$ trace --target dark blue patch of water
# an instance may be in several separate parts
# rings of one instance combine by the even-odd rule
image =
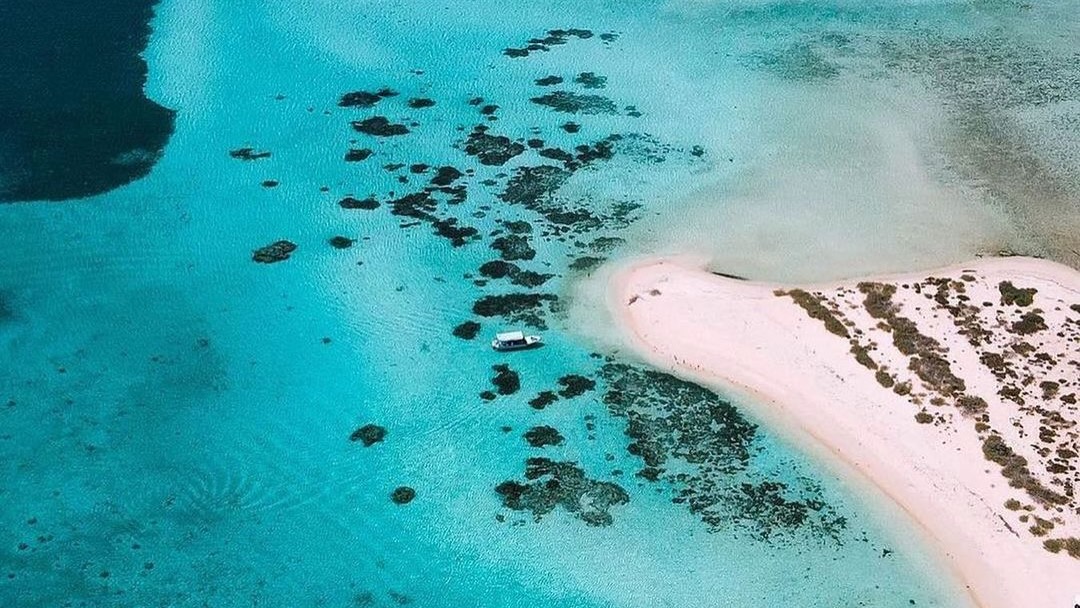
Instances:
[[[0,19],[5,33],[0,38],[0,202],[35,200],[63,200],[100,194],[146,175],[157,160],[173,129],[174,112],[144,97],[147,65],[140,55],[147,45],[155,0],[125,0],[103,3],[92,0],[10,0],[0,3]]]

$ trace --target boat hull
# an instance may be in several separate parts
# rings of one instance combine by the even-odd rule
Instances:
[[[492,340],[491,346],[494,350],[503,352],[532,349],[541,346],[543,343],[541,336],[526,336],[523,342],[502,342],[498,340]]]

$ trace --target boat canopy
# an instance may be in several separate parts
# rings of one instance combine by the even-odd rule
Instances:
[[[496,333],[496,339],[500,342],[520,342],[526,340],[522,331],[516,331],[512,332]]]

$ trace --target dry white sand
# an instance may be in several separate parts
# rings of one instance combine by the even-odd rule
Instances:
[[[655,366],[717,388],[749,394],[759,416],[825,449],[843,469],[856,470],[895,501],[923,527],[967,586],[977,603],[988,608],[1072,608],[1080,592],[1080,511],[1074,490],[1080,483],[1080,428],[1080,273],[1059,264],[1028,258],[985,259],[935,271],[872,278],[860,289],[858,280],[816,285],[781,296],[775,290],[790,287],[728,279],[704,271],[701,259],[671,258],[637,261],[614,273],[608,287],[608,304],[628,344]],[[1034,288],[1033,301],[1006,301],[1001,282],[1010,280],[1016,288]],[[876,306],[866,307],[867,291],[876,294]]]

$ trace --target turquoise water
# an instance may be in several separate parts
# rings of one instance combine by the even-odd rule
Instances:
[[[942,39],[1008,23],[964,4],[542,2],[464,3],[165,0],[157,9],[147,57],[151,99],[177,112],[174,134],[150,176],[107,194],[69,203],[0,205],[4,263],[0,270],[0,501],[0,600],[12,606],[344,606],[408,604],[427,606],[962,606],[965,601],[934,555],[913,539],[911,524],[706,392],[594,353],[562,315],[575,260],[631,254],[709,205],[737,215],[734,203],[702,202],[701,191],[752,204],[761,173],[822,134],[791,128],[798,98],[841,108],[834,113],[859,124],[873,114],[853,98],[919,89],[905,121],[947,95],[915,68],[903,69],[866,50],[893,39],[912,45],[917,18],[933,19]],[[482,165],[458,146],[479,123],[512,139],[539,138],[566,151],[619,134],[612,158],[587,162],[536,205],[593,213],[562,225],[502,195],[518,166],[559,163],[528,150],[501,166]],[[436,215],[478,229],[476,238],[459,248],[434,233],[431,222],[393,214],[391,200],[426,187],[433,173],[409,173],[413,162],[472,170],[464,203],[438,202]],[[1038,233],[1020,212],[979,193],[961,170],[942,178],[939,164],[925,172],[965,194],[949,200],[980,209],[963,247],[931,251],[935,261]],[[515,292],[563,296],[540,310],[547,346],[506,357],[484,347],[491,333],[522,320],[476,316],[472,305],[485,295]],[[583,474],[560,479],[571,500],[536,512],[508,508],[494,487],[523,478],[530,457],[547,457]],[[478,266],[499,257],[491,234],[518,220],[530,222],[535,259],[515,261],[522,269],[557,275],[535,289],[479,277]],[[564,114],[529,101],[555,89],[602,96],[615,106],[611,114]],[[527,402],[571,373],[594,379],[597,387],[538,410]],[[554,28],[586,28],[592,33],[516,59],[502,53]],[[349,122],[377,115],[408,125],[409,135],[377,138],[352,131]],[[502,362],[520,374],[521,391],[489,401],[480,397]],[[386,87],[400,92],[370,108],[338,108],[343,93]],[[299,246],[290,259],[270,265],[252,263],[251,252],[280,238]],[[755,241],[755,225],[707,225],[729,248]],[[625,492],[597,526],[581,518],[612,485]],[[559,429],[562,445],[531,448],[521,434],[539,424]],[[896,207],[888,196],[861,213],[829,215],[857,226]],[[387,428],[385,440],[367,448],[349,435],[368,422]],[[873,260],[886,267],[925,244],[917,237]],[[451,328],[469,319],[482,323],[476,340],[456,339]],[[378,198],[376,210],[342,209],[339,198]],[[271,157],[244,162],[227,152],[249,145]],[[582,71],[607,77],[599,90],[571,82]],[[416,489],[415,501],[397,506],[389,495],[400,485]],[[370,159],[344,163],[349,148],[371,148]],[[544,88],[533,81],[553,73],[567,82]],[[778,270],[768,242],[761,273]],[[357,240],[338,250],[326,242],[337,234]],[[837,163],[865,152],[837,146]],[[433,108],[408,108],[413,97],[433,98]],[[492,122],[479,109],[497,103]],[[804,165],[776,179],[803,175]],[[938,207],[907,210],[920,217]]]

